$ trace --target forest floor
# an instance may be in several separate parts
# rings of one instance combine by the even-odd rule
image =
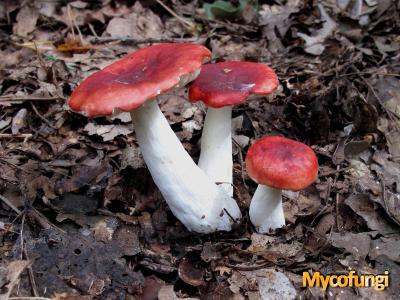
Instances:
[[[400,2],[387,0],[261,1],[243,0],[237,2],[184,0],[126,1],[113,0],[93,1],[25,1],[3,0],[0,4],[0,298],[31,296],[61,299],[288,299],[295,298],[400,299]],[[68,109],[66,102],[75,87],[90,74],[129,53],[157,42],[191,42],[206,45],[213,52],[213,61],[238,60],[264,62],[276,70],[281,83],[274,97],[252,100],[233,109],[235,195],[244,216],[242,223],[231,232],[200,235],[187,231],[168,209],[143,162],[128,115],[123,114],[110,118],[89,119]],[[272,235],[256,234],[248,219],[248,206],[256,185],[246,174],[243,161],[250,144],[264,135],[281,135],[309,144],[317,154],[320,166],[317,182],[299,194],[284,193],[284,207],[287,226]],[[189,153],[197,161],[205,108],[187,101],[185,90],[160,97],[162,110]],[[371,287],[330,287],[325,291],[319,288],[302,286],[302,272],[320,272],[324,274],[346,274],[350,269],[362,274],[383,274],[386,270],[390,272],[390,286],[381,292]]]

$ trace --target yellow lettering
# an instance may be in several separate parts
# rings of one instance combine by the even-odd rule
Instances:
[[[364,284],[365,287],[369,287],[374,286],[375,282],[375,276],[373,275],[362,275],[361,277],[363,278]]]
[[[347,286],[352,287],[354,286],[354,284],[353,280],[358,278],[359,277],[355,275],[355,271],[350,271],[348,275],[349,285]]]
[[[374,289],[378,291],[382,291],[389,286],[389,271],[385,271],[384,274],[372,275],[373,274],[365,275],[358,275],[355,271],[351,271],[346,275],[323,275],[319,272],[314,272],[312,275],[308,272],[303,272],[303,279],[302,283],[303,287],[320,287],[323,291],[327,290],[328,286],[333,287],[374,287]]]
[[[333,287],[337,287],[338,285],[338,276],[336,275],[331,275],[329,279],[330,279],[329,282],[330,286]]]
[[[374,288],[376,291],[380,291],[384,290],[385,286],[383,283],[385,280],[385,279],[384,275],[377,275],[375,278],[375,283]]]
[[[325,290],[327,289],[328,285],[330,282],[330,277],[332,276],[328,275],[326,276],[320,276],[321,286],[322,284],[322,290],[326,291]]]
[[[389,286],[389,273],[390,272],[386,271],[383,273],[385,274],[377,275],[375,279],[375,284],[374,289],[378,291],[384,291],[382,290],[386,289],[384,288]]]
[[[385,286],[385,287],[389,287],[389,271],[386,271],[384,272],[385,276],[384,274],[385,278],[385,284],[384,282]]]
[[[303,287],[319,287],[320,285],[320,281],[321,275],[320,277],[320,272],[315,272],[312,277],[312,279],[309,272],[303,272],[303,283],[302,281]]]
[[[347,287],[349,283],[349,277],[345,275],[339,275],[337,279],[337,283],[339,287]]]

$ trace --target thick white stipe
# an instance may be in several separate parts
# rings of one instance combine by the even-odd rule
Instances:
[[[222,183],[219,185],[226,190],[230,196],[233,196],[233,189],[232,182],[233,178],[232,171],[233,167],[232,148],[231,121],[232,107],[219,108],[208,108],[205,120],[201,141],[201,152],[198,165],[211,179],[218,183]]]
[[[233,219],[237,220],[241,219],[241,213],[236,202],[221,188],[214,183],[193,161],[169,125],[155,100],[147,102],[143,107],[131,112],[137,139],[144,159],[155,183],[158,187],[174,215],[190,230],[201,233],[209,233],[219,230],[228,231],[232,229]]]
[[[259,184],[254,194],[250,204],[249,215],[251,221],[254,226],[259,233],[267,233],[275,229],[280,228],[285,225],[285,221],[282,203],[282,190],[273,188],[263,185]]]

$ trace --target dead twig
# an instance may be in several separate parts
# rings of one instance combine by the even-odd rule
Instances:
[[[168,42],[175,43],[182,43],[186,42],[191,43],[200,43],[204,41],[205,39],[199,37],[187,38],[148,38],[144,39],[130,38],[128,37],[124,38],[102,37],[95,37],[90,41],[93,42],[112,42],[117,41],[126,43],[130,43],[134,45],[140,44],[153,43],[164,43]]]
[[[3,138],[23,138],[25,143],[29,138],[30,138],[34,135],[30,134],[12,134],[4,133],[0,133],[0,139]]]
[[[238,223],[237,220],[236,221],[228,211],[226,208],[223,209],[224,211],[232,221],[233,222],[236,224]]]
[[[27,267],[29,279],[31,284],[32,291],[34,296],[37,297],[39,296],[39,294],[37,290],[37,286],[34,277],[32,266],[31,265]],[[26,247],[23,248],[23,253],[25,257],[25,259],[29,260],[28,253],[27,255]],[[22,239],[24,238],[22,237],[21,237]]]
[[[52,125],[50,121],[45,118],[45,117],[40,114],[33,102],[30,102],[32,108],[37,116],[47,124],[47,125],[53,129],[57,129],[56,127]]]
[[[322,172],[318,175],[321,177],[321,176],[323,177],[327,176],[334,175],[341,173],[345,171],[347,171],[354,168],[352,167],[354,166],[347,166],[349,167],[340,168],[338,169],[325,172]]]
[[[76,40],[75,32],[74,28],[74,24],[72,16],[71,7],[68,3],[67,5],[67,9],[68,21],[70,22],[69,26],[71,30],[71,35],[72,33],[73,40]]]
[[[66,100],[62,98],[57,96],[58,97],[37,97],[33,96],[17,97],[9,95],[2,95],[4,96],[0,96],[0,104],[1,102],[26,101],[42,101],[61,100]]]
[[[377,174],[381,185],[382,191],[382,201],[384,205],[384,208],[389,217],[398,225],[400,226],[400,224],[396,219],[392,213],[393,212],[390,212],[387,201],[386,188],[383,176],[381,173],[379,173]]]
[[[371,71],[361,71],[359,72],[355,72],[343,74],[337,75],[337,77],[344,77],[356,75],[372,75],[385,76],[396,77],[400,77],[400,74],[392,73],[386,73]]]
[[[7,198],[2,195],[0,195],[0,200],[1,200],[8,206],[12,209],[19,215],[23,212],[20,210],[10,202]]]
[[[0,162],[1,161],[11,166],[12,167],[13,167],[27,174],[30,174],[30,172],[29,172],[17,165],[11,162],[6,159],[2,158],[0,158]]]
[[[371,91],[379,103],[382,108],[391,120],[396,124],[397,124],[396,119],[395,121],[394,116],[400,119],[400,116],[397,114],[393,112],[388,110],[383,101],[380,97],[376,92],[375,90],[368,80],[366,79],[361,75],[358,76],[361,78]],[[350,67],[357,72],[360,73],[360,70],[359,70],[353,65]],[[362,98],[363,97],[361,93],[359,93]]]
[[[339,225],[339,217],[340,213],[339,208],[339,194],[336,190],[335,199],[336,218],[336,226],[339,233],[341,231],[341,227]],[[335,175],[334,179],[333,186],[336,189],[336,185],[338,176],[338,171]],[[340,165],[337,165],[337,172],[340,168]]]
[[[246,24],[230,22],[226,22],[219,20],[212,20],[206,17],[197,14],[192,17],[196,20],[207,23],[214,27],[218,27],[218,26],[222,27],[227,31],[236,34],[240,35],[240,32],[243,31],[255,32],[259,29],[257,28],[259,27]],[[244,38],[243,35],[242,38]]]
[[[253,271],[261,269],[272,265],[272,263],[271,262],[267,262],[262,264],[249,266],[242,265],[238,265],[226,264],[226,267],[237,270],[242,271]]]
[[[160,0],[157,0],[155,1],[159,4],[166,10],[174,17],[185,27],[189,30],[191,31],[195,29],[196,27],[195,23],[191,22],[184,18],[180,16],[176,13],[170,8]]]
[[[247,190],[249,188],[245,182],[245,177],[244,162],[242,153],[242,149],[240,145],[235,139],[236,138],[232,137],[233,144],[238,148],[238,152],[239,160],[241,168],[241,175],[242,181]]]
[[[88,23],[89,28],[93,35],[94,36],[97,38],[99,38],[99,37],[94,28],[92,24],[90,23]]]
[[[52,300],[51,298],[39,297],[10,297],[9,300]]]
[[[20,244],[21,249],[20,258],[22,261],[23,257],[24,242],[23,233],[25,221],[25,218],[26,214],[23,214],[21,222],[20,237],[20,242],[21,246]]]
[[[66,232],[60,228],[53,224],[41,213],[33,207],[30,207],[28,211],[29,216],[33,217],[44,229],[48,229],[53,228],[65,234],[66,234]]]

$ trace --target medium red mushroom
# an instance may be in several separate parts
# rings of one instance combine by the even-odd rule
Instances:
[[[266,233],[273,229],[279,228],[285,225],[285,219],[282,204],[281,189],[287,190],[298,191],[307,187],[315,181],[318,173],[318,163],[317,158],[313,150],[303,143],[282,137],[272,136],[268,136],[259,140],[250,147],[246,157],[246,166],[248,174],[251,178],[259,184],[251,201],[249,212],[250,219],[258,232],[262,233]]]
[[[232,110],[232,106],[241,104],[247,100],[250,96],[263,96],[268,95],[274,92],[278,85],[278,78],[272,69],[265,65],[260,63],[246,62],[224,62],[220,63],[204,65],[199,76],[194,80],[189,89],[189,98],[191,102],[202,101],[208,106],[201,141],[201,152],[198,164],[215,182],[219,182],[233,196],[232,175],[233,162],[232,157],[231,118]]]
[[[118,111],[130,111],[136,134],[136,137],[144,159],[155,182],[173,213],[189,230],[204,233],[220,230],[230,230],[233,222],[241,217],[240,211],[235,201],[209,178],[193,161],[182,145],[159,108],[156,100],[157,96],[174,88],[182,87],[195,78],[199,74],[202,63],[209,60],[211,56],[210,51],[203,46],[183,43],[179,44],[165,43],[138,50],[105,68],[93,74],[86,79],[74,90],[68,103],[72,110],[80,112],[90,117],[109,115]]]

